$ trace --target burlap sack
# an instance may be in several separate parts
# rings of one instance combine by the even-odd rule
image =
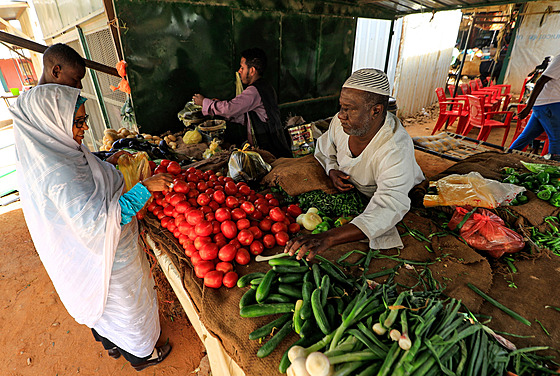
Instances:
[[[339,193],[336,189],[322,167],[312,154],[301,158],[280,158],[271,164],[273,168],[263,179],[261,183],[271,186],[279,185],[288,195],[295,196],[314,190],[322,190],[329,194]]]

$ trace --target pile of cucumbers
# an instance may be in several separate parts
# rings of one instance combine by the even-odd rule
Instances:
[[[342,313],[349,302],[350,292],[356,289],[341,269],[332,263],[326,260],[310,265],[304,260],[299,261],[292,257],[272,259],[268,261],[271,268],[267,273],[258,272],[247,274],[239,279],[237,284],[239,288],[250,287],[240,300],[239,304],[241,317],[247,318],[282,314],[264,326],[253,331],[248,337],[252,340],[266,339],[272,334],[271,338],[261,346],[257,353],[260,358],[268,356],[293,330],[300,336],[299,345],[304,345],[316,341],[318,337],[329,333],[340,324]],[[286,353],[283,360],[287,368],[289,364]],[[316,331],[317,326],[321,332]]]

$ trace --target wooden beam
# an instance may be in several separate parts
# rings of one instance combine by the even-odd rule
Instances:
[[[43,53],[48,47],[33,41],[23,38],[4,32],[0,31],[0,41],[2,41],[19,47],[28,49],[36,52]],[[112,67],[96,62],[84,58],[87,67],[113,76],[120,77],[117,72],[116,68]]]

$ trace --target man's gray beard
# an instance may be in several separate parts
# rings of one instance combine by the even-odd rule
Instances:
[[[348,133],[349,135],[358,137],[362,137],[366,135],[368,130],[364,127],[357,129],[351,129]]]

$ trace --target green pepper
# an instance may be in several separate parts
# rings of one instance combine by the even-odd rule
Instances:
[[[340,217],[334,222],[334,226],[337,227],[339,227],[350,222],[352,219],[352,217],[346,216],[342,217]]]
[[[517,184],[521,183],[520,182],[517,176],[512,174],[513,175],[509,175],[505,178],[503,180],[504,183]]]
[[[537,193],[537,197],[542,200],[548,201],[551,197],[552,196],[552,192],[550,190],[544,189],[545,190],[541,190]]]
[[[510,204],[508,205],[513,206],[519,205],[518,199],[516,198],[514,198],[510,203]]]
[[[559,190],[556,187],[550,184],[544,184],[546,185],[541,185],[540,190],[546,190],[544,189],[551,191],[553,193],[557,192]]]
[[[523,194],[519,194],[516,198],[519,204],[523,204],[528,202],[528,197]]]
[[[542,171],[537,174],[537,180],[538,180],[540,184],[548,184],[550,179],[550,174],[544,171]]]
[[[506,175],[510,175],[514,173],[516,173],[515,169],[510,167],[504,167],[503,170]]]
[[[560,207],[560,192],[557,192],[553,194],[549,200],[549,203],[556,207]]]
[[[322,221],[324,222],[319,223],[316,228],[312,231],[312,234],[316,234],[324,232],[330,229],[330,226],[327,221]]]
[[[550,178],[549,184],[552,185],[558,189],[559,187],[560,189],[560,179],[558,178]]]
[[[528,179],[532,176],[533,176],[533,174],[529,172],[530,173],[523,173],[519,175],[519,179],[522,181],[524,181]],[[535,179],[531,179],[529,180],[533,180]]]
[[[521,183],[521,186],[525,187],[527,190],[532,191],[534,189],[534,185],[533,182],[529,181],[523,181],[525,182]]]

